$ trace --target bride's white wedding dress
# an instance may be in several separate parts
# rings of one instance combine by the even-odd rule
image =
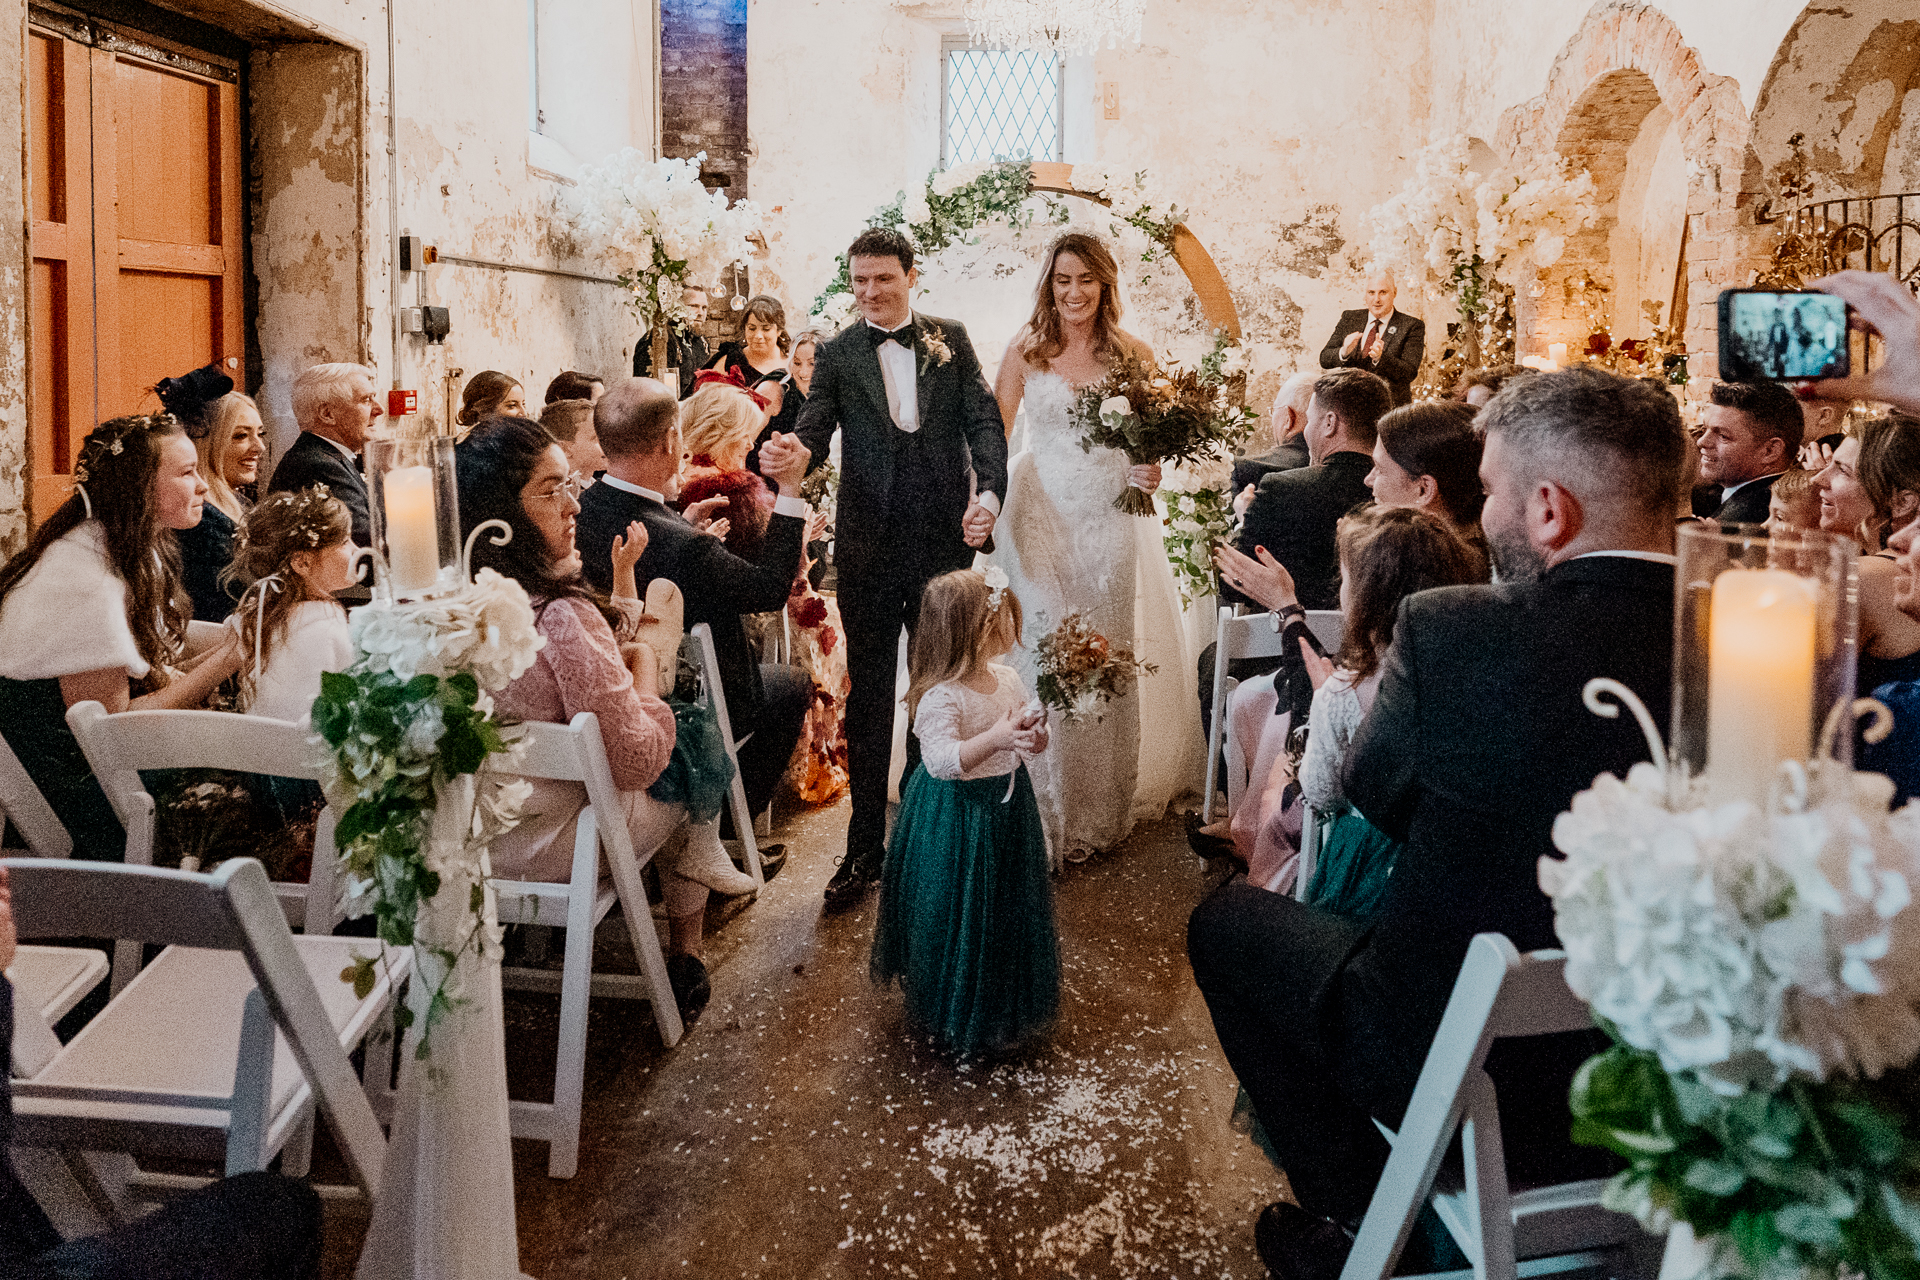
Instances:
[[[1163,547],[1161,519],[1123,514],[1111,505],[1125,485],[1129,463],[1122,452],[1101,447],[1085,453],[1070,417],[1076,391],[1065,378],[1050,372],[1029,372],[1024,389],[1029,448],[1010,460],[1007,500],[995,531],[996,552],[987,561],[1004,568],[1025,612],[1022,646],[1006,659],[1033,688],[1036,643],[1069,612],[1079,611],[1109,641],[1132,645],[1136,657],[1159,668],[1127,696],[1104,704],[1101,719],[1068,724],[1057,711],[1050,718],[1050,747],[1029,765],[1054,866],[1071,850],[1103,850],[1119,845],[1138,820],[1159,817],[1178,794],[1199,788],[1204,745],[1199,740],[1198,693],[1177,588]]]

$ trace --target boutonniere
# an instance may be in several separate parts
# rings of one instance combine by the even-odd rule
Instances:
[[[930,324],[921,333],[921,343],[924,353],[919,373],[924,375],[932,365],[945,366],[952,360],[952,353],[945,341],[943,332],[939,326]]]

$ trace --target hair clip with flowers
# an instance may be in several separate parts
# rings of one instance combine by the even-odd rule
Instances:
[[[989,591],[988,601],[990,609],[997,612],[1002,606],[1010,581],[1006,571],[998,565],[992,565],[983,571],[983,576]]]
[[[93,515],[90,497],[85,487],[94,469],[108,456],[117,457],[123,455],[127,436],[137,431],[172,430],[178,423],[170,413],[113,418],[97,427],[86,437],[72,471],[74,488],[82,499],[86,518],[91,519]]]

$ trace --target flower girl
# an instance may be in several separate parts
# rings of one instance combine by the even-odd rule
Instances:
[[[246,714],[296,722],[305,721],[320,691],[320,673],[345,671],[353,659],[346,612],[333,596],[353,583],[350,513],[343,503],[329,495],[322,485],[306,490],[275,493],[252,508],[239,534],[230,576],[250,584],[233,615],[247,659],[241,669],[239,706]]]
[[[925,587],[911,653],[908,704],[923,761],[907,783],[887,855],[870,972],[878,984],[900,978],[910,1019],[956,1054],[1004,1053],[1044,1033],[1055,1020],[1059,999],[1059,961],[1046,847],[1033,789],[1021,757],[1038,754],[1048,745],[1044,716],[1013,670],[992,660],[1009,653],[1021,632],[1021,607],[998,570],[994,586],[978,571],[962,570],[936,577]]]

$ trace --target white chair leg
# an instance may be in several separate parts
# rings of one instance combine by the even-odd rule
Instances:
[[[650,992],[656,1023],[665,1046],[674,1047],[684,1035],[684,1028],[666,971],[665,959],[641,879],[639,865],[622,859],[608,858],[608,863],[634,952],[643,972]]]
[[[1476,1068],[1468,1074],[1461,1087],[1466,1111],[1461,1133],[1471,1222],[1477,1227],[1477,1241],[1457,1241],[1474,1265],[1475,1280],[1515,1280],[1516,1269],[1511,1208],[1495,1086],[1483,1068]]]
[[[560,1021],[553,1104],[549,1119],[549,1177],[572,1178],[577,1170],[589,1003],[592,977],[594,893],[592,883],[583,888],[577,884],[569,906],[561,989]]]
[[[301,1116],[289,1134],[281,1153],[281,1172],[289,1177],[304,1178],[309,1173],[315,1129],[315,1108],[310,1101],[303,1107]]]

